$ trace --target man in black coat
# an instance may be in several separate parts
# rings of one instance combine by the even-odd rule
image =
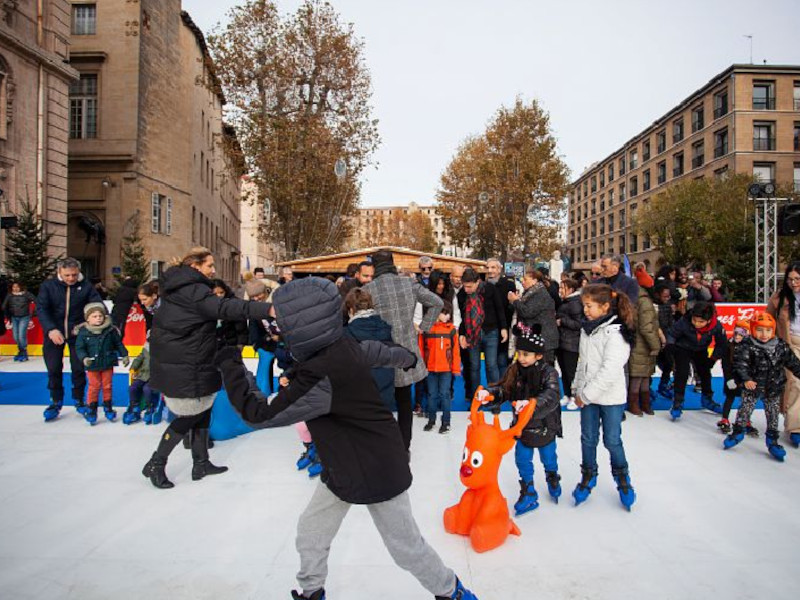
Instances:
[[[273,294],[273,305],[278,323],[289,349],[298,362],[295,378],[269,402],[255,385],[239,354],[226,349],[218,354],[217,359],[231,403],[247,422],[256,427],[282,426],[305,420],[323,465],[321,481],[305,511],[298,521],[297,545],[302,565],[297,577],[303,593],[292,592],[294,598],[308,600],[323,598],[329,550],[337,531],[352,504],[365,504],[387,547],[398,565],[412,573],[426,589],[438,598],[473,598],[422,536],[413,517],[407,491],[412,479],[404,443],[392,414],[382,401],[371,373],[372,367],[414,368],[417,356],[403,347],[370,340],[359,342],[343,334],[341,299],[335,284],[321,278],[311,277],[284,285]]]
[[[507,325],[510,326],[514,313],[514,308],[508,299],[508,293],[517,293],[517,288],[513,279],[509,278],[503,274],[503,263],[497,258],[491,258],[487,260],[487,281],[495,286],[498,290],[501,303],[505,316]],[[500,377],[502,378],[509,363],[509,340],[499,344],[498,349],[497,363]]]
[[[65,345],[69,347],[70,355],[72,390],[72,398],[79,413],[85,408],[84,399],[86,376],[83,363],[78,359],[75,344],[77,337],[75,330],[84,320],[83,310],[87,304],[102,301],[96,289],[82,275],[80,262],[73,258],[67,258],[57,263],[57,276],[42,283],[36,302],[37,315],[44,333],[43,356],[48,373],[48,386],[51,402],[44,412],[45,421],[51,421],[58,417],[64,401],[63,376],[63,358]]]
[[[139,282],[130,277],[125,277],[116,293],[111,314],[112,323],[119,331],[123,339],[128,316],[131,308],[138,298],[138,292]]]
[[[628,276],[622,271],[623,259],[619,256],[614,255],[605,257],[601,261],[601,267],[604,278],[603,282],[611,286],[613,290],[621,293],[625,293],[629,298],[633,307],[637,306],[639,297],[639,285],[636,279]]]

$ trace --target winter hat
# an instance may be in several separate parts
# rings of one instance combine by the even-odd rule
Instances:
[[[252,298],[259,295],[267,293],[267,286],[263,280],[251,279],[245,283],[244,287],[247,294],[248,298]]]
[[[541,335],[541,326],[537,324],[530,327],[518,322],[514,327],[513,331],[515,335],[516,346],[517,350],[521,350],[541,354],[545,354],[545,343],[544,339]]]
[[[376,268],[383,264],[394,265],[393,255],[390,250],[380,250],[371,255],[372,263]]]
[[[763,312],[757,314],[750,322],[751,333],[755,336],[755,331],[757,327],[772,328],[772,337],[775,337],[776,321],[770,314]]]
[[[734,335],[740,335],[744,337],[748,336],[750,332],[750,321],[742,319],[743,320],[738,320],[735,324],[734,331]]]
[[[94,302],[86,305],[84,309],[84,318],[88,319],[91,314],[95,312],[100,312],[105,316],[109,315],[105,306],[102,302]]]

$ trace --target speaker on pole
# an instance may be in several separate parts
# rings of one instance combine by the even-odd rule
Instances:
[[[800,234],[800,204],[795,203],[782,206],[779,210],[777,228],[779,236],[795,236]]]

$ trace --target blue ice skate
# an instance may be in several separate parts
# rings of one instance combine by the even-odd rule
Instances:
[[[157,425],[161,423],[163,415],[165,403],[159,394],[159,399],[155,404],[152,410],[151,425]]]
[[[82,415],[83,415],[87,409],[86,404],[85,404],[83,399],[82,398],[80,399],[74,399],[75,411]]]
[[[104,415],[106,419],[110,422],[114,422],[117,416],[117,412],[113,409],[110,403],[106,404],[104,402]]]
[[[305,447],[305,450],[297,461],[296,464],[298,470],[303,470],[308,468],[312,465],[317,455],[315,446],[312,441],[311,443],[304,443]]]
[[[141,412],[137,409],[131,410],[129,406],[129,408],[123,415],[122,422],[126,425],[130,425],[139,422],[141,419]]]
[[[709,395],[703,394],[701,397],[701,404],[703,408],[710,411],[718,414],[722,414],[722,408],[720,404],[713,400],[713,395]]]
[[[456,588],[452,595],[448,596],[435,596],[435,600],[478,600],[477,596],[472,592],[464,587],[460,580],[456,577]]]
[[[683,401],[677,400],[673,402],[673,406],[670,410],[670,414],[672,421],[676,421],[680,419],[682,415],[683,409]]]
[[[765,438],[768,451],[769,451],[770,455],[780,462],[784,462],[786,454],[785,450],[778,442],[778,437],[776,432],[768,432]]]
[[[51,402],[51,404],[44,410],[43,415],[45,422],[49,422],[55,420],[59,416],[62,406],[62,402]]]
[[[562,489],[560,485],[560,481],[561,477],[556,471],[546,471],[546,480],[549,494],[555,503],[558,503],[559,498],[562,493]]]
[[[313,593],[309,596],[302,594],[294,590],[291,592],[292,596],[292,600],[325,600],[326,597],[324,589],[320,589]]]
[[[532,511],[539,507],[538,498],[538,494],[535,489],[532,481],[519,480],[520,488],[520,493],[519,498],[514,505],[515,515],[519,516]]]
[[[612,474],[617,484],[620,500],[623,506],[629,511],[636,500],[636,494],[630,482],[630,479],[627,468],[623,469],[612,469]]]
[[[671,401],[674,397],[674,390],[672,382],[669,380],[661,380],[657,390],[658,394],[667,399]]]
[[[744,437],[744,433],[739,426],[734,426],[733,432],[727,436],[723,442],[723,446],[725,450],[731,449],[743,441]]]
[[[796,448],[800,447],[800,433],[790,433],[790,443]]]
[[[575,502],[576,507],[587,500],[592,490],[596,486],[597,478],[597,466],[589,467],[581,465],[582,479],[572,493]]]
[[[96,406],[91,406],[84,409],[83,415],[85,419],[89,425],[94,426],[97,421],[97,410]]]
[[[308,468],[308,478],[314,478],[320,475],[323,469],[323,466],[320,459],[316,451],[312,462]]]

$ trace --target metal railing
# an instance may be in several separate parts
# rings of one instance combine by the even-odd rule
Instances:
[[[660,185],[665,183],[666,181],[666,174],[662,175],[659,175],[657,179],[657,183]]]
[[[761,137],[754,137],[753,142],[753,147],[754,151],[770,151],[775,150],[775,137],[769,137],[765,138]]]
[[[714,109],[714,118],[716,119],[720,118],[728,113],[728,107],[726,103],[724,106],[718,107]]]
[[[680,167],[675,167],[673,170],[673,177],[677,177],[683,175],[684,170],[682,166]]]
[[[704,165],[704,155],[699,155],[692,158],[692,167],[694,168],[698,168]]]
[[[768,97],[763,99],[753,99],[753,110],[775,110],[775,97]]]
[[[714,158],[719,158],[727,154],[728,152],[728,144],[725,144],[721,145],[715,146],[714,153]]]

